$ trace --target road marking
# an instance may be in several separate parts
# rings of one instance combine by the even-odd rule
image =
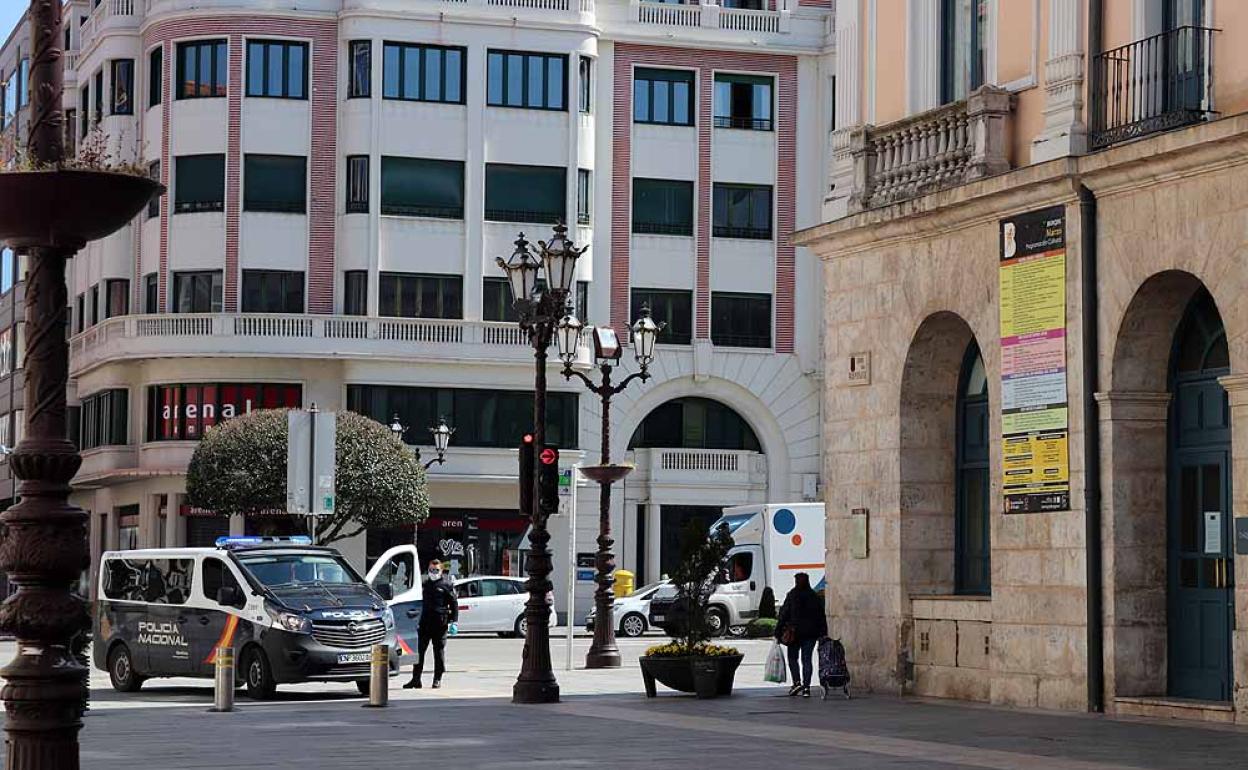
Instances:
[[[549,709],[570,715],[606,719],[616,723],[627,722],[710,732],[790,743],[800,743],[848,751],[928,761],[938,758],[938,762],[1001,770],[1142,770],[1137,767],[1086,761],[1068,758],[978,748],[948,743],[852,733],[843,731],[789,726],[772,722],[762,723],[711,717],[703,717],[628,708],[564,702]]]

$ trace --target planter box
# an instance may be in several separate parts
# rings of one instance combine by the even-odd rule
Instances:
[[[742,654],[730,656],[695,657],[644,657],[639,658],[647,697],[657,697],[656,681],[671,689],[681,692],[696,693],[699,698],[706,698],[731,695],[736,670],[744,659]]]

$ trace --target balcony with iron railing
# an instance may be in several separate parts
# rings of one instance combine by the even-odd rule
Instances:
[[[1090,88],[1089,147],[1094,150],[1157,133],[1205,121],[1217,114],[1213,109],[1213,49],[1215,28],[1182,26],[1109,50],[1095,57],[1092,62]]]

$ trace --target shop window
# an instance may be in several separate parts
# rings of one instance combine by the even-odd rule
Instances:
[[[307,57],[308,47],[306,43],[285,41],[253,41],[247,43],[247,96],[295,99],[307,99],[308,66]]]
[[[108,279],[105,283],[105,317],[110,318],[129,314],[130,282],[126,279]]]
[[[225,97],[228,79],[227,72],[227,44],[225,40],[204,40],[177,44],[177,99]]]
[[[148,314],[154,314],[160,312],[158,298],[158,273],[150,273],[144,276],[144,312]]]
[[[371,41],[367,40],[349,41],[348,48],[349,80],[348,98],[367,98],[371,96]]]
[[[692,311],[693,292],[688,290],[679,290],[634,288],[631,292],[631,318],[636,319],[640,317],[643,306],[648,306],[655,321],[667,324],[657,337],[659,344],[691,345],[693,328]]]
[[[696,397],[688,397],[665,402],[646,416],[631,438],[628,448],[679,448],[733,450],[760,452],[761,446],[752,428],[735,410],[717,401]]]
[[[79,413],[79,434],[80,448],[85,450],[103,446],[123,446],[129,444],[128,422],[129,406],[127,389],[111,389],[98,392],[82,398]]]
[[[720,74],[715,76],[714,91],[714,125],[718,128],[731,128],[764,131],[773,131],[773,95],[774,79],[770,77]]]
[[[464,48],[427,45],[388,43],[383,46],[383,98],[401,100],[461,104],[465,102],[466,56]]]
[[[347,156],[346,163],[346,180],[347,184],[345,209],[346,213],[369,213],[369,156],[365,155]]]
[[[772,190],[770,186],[715,183],[713,187],[713,237],[770,240],[772,236]]]
[[[386,215],[462,219],[464,214],[464,165],[462,161],[440,160],[383,156],[381,160],[381,214]]]
[[[147,441],[184,440],[199,440],[207,429],[221,422],[257,409],[302,408],[302,386],[298,384],[216,383],[160,385],[147,387]]]
[[[957,402],[957,445],[955,487],[955,591],[965,594],[987,594],[991,592],[990,539],[990,503],[989,454],[990,448],[987,379],[984,363],[977,345],[972,340],[964,357]]]
[[[219,212],[223,210],[225,181],[224,176],[225,158],[223,154],[184,155],[175,158],[174,191],[174,213]]]
[[[173,313],[218,313],[222,311],[222,271],[189,271],[174,273],[174,282]]]
[[[379,287],[379,315],[385,317],[462,319],[462,276],[406,273],[381,273]]]
[[[132,115],[134,111],[133,93],[134,83],[134,59],[119,59],[111,61],[111,77],[110,112],[114,115]]]
[[[690,236],[693,231],[693,183],[689,181],[635,178],[633,182],[632,232],[656,234]]]
[[[304,273],[300,271],[244,270],[242,286],[242,313],[275,313],[296,314],[304,312]]]
[[[148,106],[153,107],[162,103],[163,96],[163,46],[158,46],[150,51],[148,58]]]
[[[712,296],[711,321],[711,335],[714,345],[734,347],[767,348],[771,346],[772,299],[770,294],[715,292]]]
[[[283,213],[305,213],[307,204],[306,156],[299,156],[246,154],[244,158],[243,211]]]
[[[566,55],[490,50],[487,59],[487,103],[492,106],[555,110],[566,110],[566,80],[568,59]]]
[[[941,0],[940,41],[940,68],[942,104],[965,99],[970,92],[983,85],[986,54],[986,39],[988,3],[977,0]]]
[[[694,94],[695,75],[693,71],[637,68],[634,74],[633,88],[634,108],[634,122],[641,123],[689,126],[694,125]]]
[[[363,316],[367,314],[367,300],[368,272],[361,270],[353,270],[344,272],[344,306],[343,311],[344,315]]]
[[[489,221],[552,224],[566,216],[566,170],[561,167],[487,164],[485,182],[485,218]]]

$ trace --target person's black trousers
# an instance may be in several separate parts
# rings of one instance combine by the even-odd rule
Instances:
[[[418,647],[419,659],[413,668],[413,679],[419,679],[423,671],[428,647],[432,644],[434,655],[434,680],[440,680],[445,671],[445,644],[447,632],[446,627],[426,629],[422,627],[419,631]]]

